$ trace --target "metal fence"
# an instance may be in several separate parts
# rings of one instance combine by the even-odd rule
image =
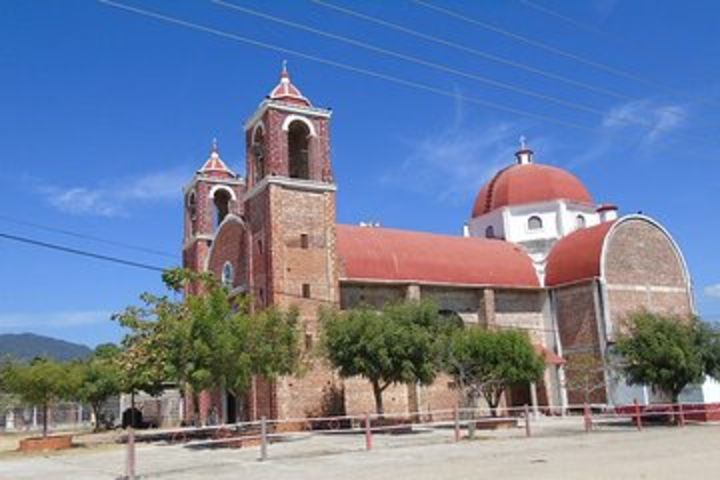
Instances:
[[[167,459],[168,468],[195,468],[187,452],[242,448],[243,458],[255,458],[260,461],[312,456],[445,443],[450,444],[466,440],[503,438],[554,437],[565,435],[587,435],[595,432],[634,431],[661,425],[681,428],[691,423],[720,420],[720,404],[709,405],[695,404],[642,406],[637,404],[618,408],[602,405],[575,405],[566,410],[537,412],[527,406],[516,408],[503,408],[494,413],[487,409],[460,408],[403,414],[374,414],[270,420],[265,418],[255,422],[245,422],[197,428],[193,427],[150,431],[127,431],[122,440],[126,443],[126,478],[136,478],[137,473],[148,474],[161,473],[164,467],[158,463],[158,458]],[[137,450],[138,443],[146,443],[163,450],[161,456],[156,449],[144,457],[145,450]]]
[[[88,406],[78,403],[62,403],[49,406],[47,414],[47,427],[52,430],[77,430],[88,428],[92,423],[91,410]],[[44,413],[42,407],[30,406],[14,406],[0,413],[0,430],[7,432],[37,431],[42,429],[44,422]]]

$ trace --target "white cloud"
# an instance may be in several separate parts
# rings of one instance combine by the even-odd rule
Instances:
[[[648,100],[638,100],[629,102],[612,108],[603,119],[603,126],[612,129],[633,127],[641,129],[644,133],[643,138],[647,143],[652,143],[663,138],[668,133],[684,125],[687,120],[687,109],[681,105],[661,104]]]
[[[19,313],[0,313],[0,328],[17,328],[21,327],[30,329],[40,327],[66,327],[87,326],[109,321],[113,312],[99,310],[89,310],[85,311],[45,312]]]
[[[446,127],[421,138],[414,137],[406,140],[410,151],[400,166],[384,173],[381,181],[423,193],[431,192],[440,201],[455,204],[466,202],[500,169],[513,163],[522,129],[521,125],[509,122],[490,125],[482,125],[468,126],[464,120],[464,106],[460,96],[455,101],[454,119]],[[545,143],[541,139],[531,139],[533,148],[541,147]]]
[[[720,299],[720,283],[716,284],[710,285],[704,288],[704,292],[707,297],[716,298]]]
[[[107,185],[95,186],[76,186],[72,187],[42,186],[37,190],[45,196],[50,205],[65,213],[81,215],[95,215],[108,217],[125,215],[131,204],[140,202],[170,200],[179,199],[182,187],[188,180],[188,171],[181,169],[173,169],[162,172],[155,172],[138,177],[117,181]]]

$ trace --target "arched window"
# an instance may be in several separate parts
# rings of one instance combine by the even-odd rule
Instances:
[[[230,203],[232,199],[230,192],[224,189],[219,189],[213,194],[213,199],[216,215],[216,226],[218,226],[228,214],[230,209]]]
[[[194,191],[188,195],[187,200],[187,206],[189,214],[190,220],[193,221],[196,219],[196,215],[197,211],[196,206],[196,195]]]
[[[294,121],[289,125],[288,132],[288,150],[289,176],[292,178],[309,179],[309,141],[310,131],[305,123],[298,121]]]
[[[543,228],[543,224],[541,218],[537,216],[533,216],[528,219],[528,229],[531,230],[539,230]]]
[[[234,268],[230,262],[225,262],[222,270],[221,281],[222,285],[230,289],[234,286]]]
[[[490,239],[495,238],[495,234],[493,226],[488,226],[485,231],[485,236]]]
[[[586,219],[582,214],[578,214],[576,217],[576,227],[577,229],[581,229],[586,227]]]
[[[257,128],[253,141],[254,169],[254,179],[256,183],[263,179],[266,175],[265,156],[265,148],[264,137],[262,128]]]

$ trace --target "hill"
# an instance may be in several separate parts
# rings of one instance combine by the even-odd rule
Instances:
[[[21,334],[0,334],[0,359],[8,356],[15,359],[24,361],[31,360],[36,357],[46,357],[61,361],[65,361],[85,358],[91,354],[92,350],[87,346],[53,338],[29,333]]]

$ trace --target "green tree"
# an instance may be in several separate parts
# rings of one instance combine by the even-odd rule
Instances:
[[[486,401],[493,417],[497,415],[497,408],[506,389],[515,385],[523,385],[539,380],[544,372],[544,363],[542,358],[535,350],[527,334],[516,330],[490,330],[473,327],[454,331],[449,337],[445,352],[445,363],[446,369],[470,398],[474,399],[482,396]]]
[[[49,407],[52,403],[62,399],[74,399],[81,382],[76,365],[61,363],[46,359],[37,359],[28,364],[14,363],[6,366],[2,373],[2,383],[9,392],[15,395],[25,403],[41,407],[43,414],[43,436],[47,436],[47,428]]]
[[[162,278],[173,292],[188,291],[187,286],[192,282],[200,287],[201,294],[186,294],[181,301],[166,296],[142,295],[143,307],[130,307],[114,317],[132,332],[125,338],[127,366],[136,366],[152,380],[160,378],[177,383],[181,390],[189,392],[193,398],[193,422],[199,421],[199,392],[223,387],[238,397],[248,390],[253,375],[261,375],[271,378],[278,375],[289,374],[295,370],[299,357],[297,311],[281,312],[273,309],[251,313],[249,298],[234,296],[210,274],[200,274],[181,269],[167,271]]]
[[[91,358],[77,365],[81,378],[81,382],[76,395],[78,399],[89,404],[92,408],[95,420],[94,429],[99,430],[102,423],[102,409],[108,399],[120,393],[122,388],[122,381],[120,365],[118,360],[121,353],[120,349],[114,344],[103,344],[96,348]]]
[[[401,383],[412,383],[431,384],[438,372],[438,339],[442,326],[436,305],[430,302],[408,302],[386,305],[381,312],[362,307],[345,311],[326,310],[321,313],[323,329],[323,345],[326,356],[342,377],[363,376],[371,383],[377,411],[381,416],[384,412],[382,393],[391,385]]]
[[[693,318],[687,319],[641,311],[630,316],[618,338],[615,347],[616,352],[622,356],[621,369],[630,384],[650,385],[655,390],[667,394],[675,404],[681,392],[687,385],[702,382],[706,374],[718,378],[718,367],[720,363],[720,343],[716,329]]]

